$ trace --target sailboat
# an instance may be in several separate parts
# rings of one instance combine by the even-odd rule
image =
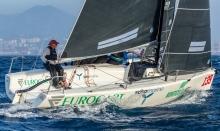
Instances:
[[[72,62],[77,64],[63,66],[66,73],[66,80],[68,84],[68,88],[57,89],[52,86],[52,79],[49,72],[45,69],[36,69],[12,73],[5,74],[5,83],[6,93],[9,99],[11,99],[13,104],[25,104],[33,108],[44,108],[57,106],[74,105],[92,105],[99,104],[106,100],[112,102],[117,105],[129,108],[154,106],[168,103],[178,98],[188,90],[210,90],[211,86],[216,70],[211,67],[210,13],[209,0],[110,0],[86,0],[68,39],[61,56],[63,62]],[[109,62],[109,54],[115,54],[129,50],[139,49],[141,48],[145,49],[144,58],[132,58],[127,60],[128,64],[127,68],[123,68],[121,64],[116,64]],[[80,63],[75,61],[81,61]]]

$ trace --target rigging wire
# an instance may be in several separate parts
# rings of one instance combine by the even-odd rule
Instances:
[[[169,52],[170,46],[170,41],[171,40],[167,39],[168,37],[168,33],[166,32],[166,38],[167,40],[166,39],[167,43],[167,47],[168,45],[167,52]],[[169,18],[168,9],[166,12],[166,18],[167,16],[166,23],[166,30],[168,29],[168,24]],[[165,67],[167,71],[168,68],[169,54],[168,55],[167,53],[167,59],[165,59]],[[171,32],[170,30],[169,35]]]
[[[56,15],[57,11],[55,11],[50,23],[45,36],[42,43],[37,56],[35,61],[32,66],[31,69],[35,69],[38,58],[42,50],[43,46],[44,43],[49,31],[52,24]]]
[[[173,14],[172,25],[169,26],[171,26],[170,29],[169,34],[166,33],[166,43],[163,56],[164,56],[163,58],[163,60],[165,56],[167,58],[164,60],[164,66],[166,69],[167,70],[169,65],[168,60],[169,62],[169,56],[170,58],[169,54],[165,54],[165,52],[169,52],[170,46],[170,40],[172,28],[173,28],[176,16],[176,15]],[[166,16],[167,14],[166,25],[166,29],[167,31],[168,22],[168,18],[169,20],[168,15],[168,11],[170,10],[167,10]],[[175,8],[170,8],[173,9],[175,12],[175,9],[178,8],[178,4],[177,7],[175,5],[174,4]]]
[[[38,58],[41,51],[44,43],[47,36],[51,26],[54,20],[54,18],[56,14],[58,12],[56,11],[54,14],[51,20],[50,24],[47,30],[45,37],[43,40],[42,44],[41,44],[41,47],[40,47],[38,54],[32,66],[31,66],[30,70],[35,69]],[[28,75],[25,78],[24,81],[26,81],[27,80]],[[20,89],[23,87],[23,84],[21,85]],[[41,79],[43,78],[44,74],[42,76]],[[33,74],[31,75],[32,78]],[[28,61],[31,61],[27,59]],[[25,58],[26,59],[26,58]]]

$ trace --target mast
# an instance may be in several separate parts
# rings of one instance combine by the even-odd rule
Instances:
[[[156,60],[156,66],[158,63],[160,52],[161,37],[163,24],[163,18],[164,12],[165,0],[161,0],[160,16],[159,25],[157,39],[157,48],[155,62]]]

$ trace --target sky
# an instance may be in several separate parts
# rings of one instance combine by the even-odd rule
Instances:
[[[84,3],[84,0],[0,0],[0,14],[10,15],[11,14],[21,13],[34,6],[39,5],[50,5],[62,10],[63,10],[73,15],[77,16],[80,11],[81,8]],[[220,4],[220,0],[210,0],[211,14],[211,22],[212,38],[212,42],[220,42],[220,10],[219,6]]]
[[[210,4],[211,18],[211,30],[212,42],[220,42],[220,10],[219,6],[220,4],[220,0],[210,0]]]
[[[50,5],[74,15],[77,15],[81,8],[84,2],[84,0],[0,0],[0,14],[10,15],[11,14],[21,13],[29,9],[34,6],[39,5],[45,6],[46,5]]]

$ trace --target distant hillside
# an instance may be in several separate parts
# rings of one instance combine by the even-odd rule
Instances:
[[[47,33],[47,37],[52,36],[50,37],[61,38],[67,38],[72,29],[73,26],[76,19],[76,16],[74,16],[68,13],[58,9],[51,6],[36,6],[32,8],[31,8],[23,13],[19,14],[11,15],[4,15],[0,14],[0,38],[6,39],[11,39],[28,38],[35,37],[44,38]]]

